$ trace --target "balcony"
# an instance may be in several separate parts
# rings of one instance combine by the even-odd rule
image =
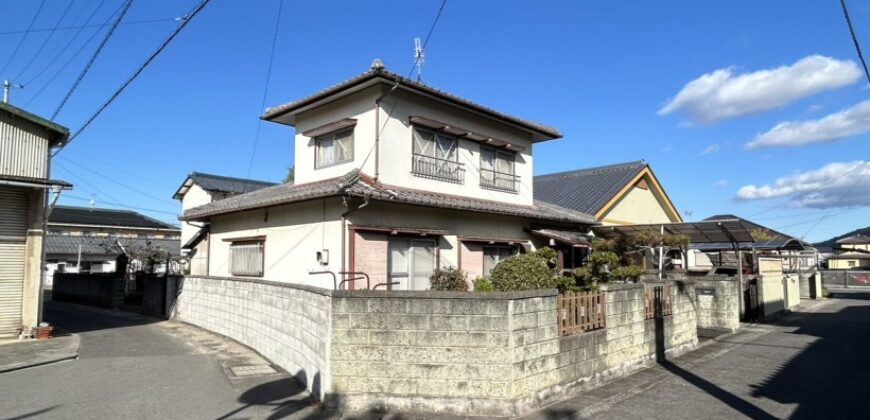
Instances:
[[[480,187],[486,189],[509,192],[517,192],[519,188],[520,177],[516,175],[494,171],[495,170],[480,169]]]
[[[420,154],[413,154],[412,159],[412,173],[416,176],[427,178],[435,179],[447,182],[462,184],[464,181],[465,170],[463,164],[455,161],[442,159]]]

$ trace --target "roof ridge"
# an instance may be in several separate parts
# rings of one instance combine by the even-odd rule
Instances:
[[[188,174],[189,177],[198,176],[202,176],[229,180],[246,182],[250,182],[268,184],[277,185],[277,182],[267,181],[250,178],[244,178],[221,175],[195,171]]]
[[[54,208],[61,208],[81,210],[94,211],[105,211],[118,212],[143,215],[143,214],[132,210],[126,209],[105,208],[99,207],[86,207],[82,206],[60,205],[55,205]]]
[[[627,162],[605,165],[595,167],[583,168],[565,171],[539,175],[535,176],[534,178],[556,177],[561,176],[567,176],[584,173],[590,173],[600,171],[613,170],[632,167],[637,165],[646,166],[647,162],[643,159],[641,160],[631,161]]]

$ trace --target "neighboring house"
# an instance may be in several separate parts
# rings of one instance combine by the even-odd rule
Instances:
[[[858,234],[836,240],[834,253],[827,259],[829,269],[865,269],[870,268],[870,236],[859,234]]]
[[[182,202],[183,211],[236,195],[276,185],[276,183],[264,181],[229,177],[197,172],[191,172],[172,197]],[[204,267],[207,263],[205,250],[208,245],[205,233],[201,224],[189,222],[182,222],[181,231],[181,239],[182,249],[190,261],[190,268],[192,272],[204,272]]]
[[[605,225],[620,225],[682,222],[682,218],[648,164],[644,160],[537,176],[534,178],[535,198],[539,200],[584,213],[592,214]]]
[[[781,258],[783,271],[794,272],[810,270],[817,266],[818,252],[811,245],[789,235],[732,214],[722,214],[708,217],[704,221],[738,220],[749,229],[755,241],[733,244],[729,242],[694,244],[690,244],[687,256],[687,266],[689,270],[708,270],[718,266],[736,267],[736,256],[734,252],[735,245],[744,252],[744,257],[773,256]]]
[[[305,98],[266,110],[263,120],[295,127],[295,185],[277,185],[185,210],[182,220],[208,226],[205,270],[191,272],[197,275],[256,277],[332,288],[336,286],[329,274],[311,274],[320,271],[365,273],[374,284],[390,285],[396,289],[428,289],[429,277],[436,267],[455,266],[469,273],[469,280],[488,273],[497,262],[513,254],[537,248],[554,240],[534,232],[544,229],[585,232],[596,220],[590,215],[533,199],[533,145],[562,137],[556,129],[499,112],[385,70],[377,59],[371,70]],[[345,287],[365,288],[364,279]],[[339,279],[363,276],[339,274]]]
[[[181,230],[177,227],[149,217],[134,211],[99,208],[64,206],[56,206],[49,217],[48,224],[48,235],[46,239],[45,286],[52,287],[54,271],[69,272],[114,272],[116,259],[122,253],[135,254],[150,250],[160,253],[165,251],[169,256],[177,257],[179,253]]]
[[[39,323],[42,292],[40,278],[42,258],[45,215],[49,189],[57,193],[72,186],[65,182],[48,179],[51,148],[59,146],[69,138],[69,130],[64,127],[6,103],[0,103],[0,337],[16,336],[22,327],[33,327]]]

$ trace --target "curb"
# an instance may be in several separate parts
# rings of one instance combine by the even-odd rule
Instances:
[[[80,345],[81,345],[79,336],[76,334],[70,334],[69,336],[74,342],[74,351],[52,357],[45,358],[26,363],[12,365],[0,366],[0,374],[20,370],[53,364],[77,359],[79,355]]]

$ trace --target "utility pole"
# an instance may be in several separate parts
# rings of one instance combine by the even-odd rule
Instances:
[[[3,103],[9,103],[10,94],[10,90],[13,88],[23,89],[23,85],[13,83],[8,80],[4,80],[2,85],[3,85]]]

